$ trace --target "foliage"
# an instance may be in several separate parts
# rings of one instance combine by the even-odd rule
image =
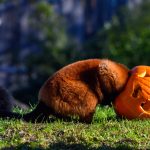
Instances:
[[[113,17],[112,21],[109,25],[109,23],[105,24],[104,29],[100,31],[96,37],[94,37],[92,41],[87,45],[89,49],[94,46],[96,51],[103,57],[106,57],[117,61],[125,64],[131,67],[142,64],[149,65],[149,60],[150,44],[149,39],[150,41],[150,21],[149,17],[150,11],[150,1],[146,0],[142,2],[142,4],[137,7],[130,10],[129,8],[122,8],[122,9],[118,11],[117,15]]]
[[[66,63],[66,57],[64,53],[64,47],[65,49],[67,45],[67,38],[65,34],[65,30],[62,26],[63,22],[60,16],[56,15],[51,7],[51,6],[44,2],[43,2],[36,5],[35,9],[29,18],[30,23],[29,21],[30,26],[34,31],[36,34],[30,37],[30,40],[34,40],[38,45],[41,50],[39,53],[31,55],[28,59],[29,61],[27,62],[30,69],[36,74],[50,75],[51,74],[58,69],[61,65]]]
[[[69,42],[69,39],[66,34],[65,24],[65,20],[59,15],[56,14],[53,9],[48,3],[43,1],[44,2],[36,3],[34,6],[33,12],[29,14],[28,19],[28,23],[32,32],[28,35],[28,40],[32,42],[36,43],[37,46],[36,53],[32,53],[26,58],[25,63],[26,66],[28,70],[29,83],[28,87],[18,90],[16,95],[14,94],[18,99],[22,99],[22,95],[24,95],[23,99],[27,101],[31,98],[34,102],[37,97],[39,89],[41,86],[49,76],[63,66],[73,61],[74,59],[75,52],[73,50],[71,40]]]
[[[18,99],[24,99],[28,102],[31,98],[34,102],[37,96],[39,89],[46,79],[56,71],[65,65],[77,60],[89,58],[108,58],[119,62],[131,67],[142,64],[149,65],[150,29],[150,21],[149,16],[150,12],[150,1],[146,0],[141,3],[138,7],[132,9],[126,8],[122,8],[113,18],[111,23],[105,24],[103,29],[101,29],[97,35],[93,38],[88,40],[80,51],[76,50],[76,46],[72,43],[72,39],[66,35],[65,20],[60,15],[56,15],[52,8],[49,4],[44,1],[36,4],[33,11],[29,16],[29,24],[32,31],[28,38],[31,42],[35,42],[39,51],[39,53],[36,49],[36,54],[32,54],[26,58],[26,65],[28,69],[29,83],[28,87],[24,88],[17,92],[18,97],[15,95]]]
[[[150,128],[149,126],[150,120],[134,120],[130,121],[126,120],[117,120],[114,112],[112,108],[106,107],[98,107],[92,124],[86,124],[70,122],[64,122],[60,120],[57,120],[51,123],[39,124],[26,123],[21,121],[13,120],[0,120],[0,148],[9,149],[50,149],[54,150],[55,149],[60,149],[64,150],[69,149],[76,150],[81,149],[85,150],[87,149],[91,150],[106,149],[149,149],[150,145],[150,136],[149,132]]]

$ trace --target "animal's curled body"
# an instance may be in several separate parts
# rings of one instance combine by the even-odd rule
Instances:
[[[39,91],[39,102],[36,108],[31,113],[23,115],[22,118],[27,121],[32,121],[39,120],[39,121],[51,115],[56,115],[54,116],[65,118],[69,116],[78,116],[80,119],[80,121],[91,122],[94,113],[96,108],[97,104],[109,104],[123,89],[128,79],[128,74],[129,70],[123,65],[106,59],[90,59],[88,60],[78,61],[63,68],[58,71],[46,81]],[[5,113],[1,112],[0,116],[5,117],[13,117],[20,118],[18,114],[11,113],[9,112]]]

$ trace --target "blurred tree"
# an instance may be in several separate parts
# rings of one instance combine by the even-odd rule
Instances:
[[[21,99],[24,94],[23,99],[24,99],[28,101],[30,99],[30,103],[34,102],[37,97],[39,89],[44,82],[49,76],[63,66],[71,62],[75,59],[75,55],[76,53],[73,49],[71,39],[68,39],[65,30],[65,23],[62,17],[57,15],[56,14],[51,6],[46,2],[41,2],[37,4],[36,4],[31,14],[29,14],[28,19],[28,23],[30,27],[31,32],[29,32],[27,39],[32,43],[36,43],[36,55],[35,53],[31,53],[28,57],[25,58],[25,62],[28,70],[29,82],[28,86],[19,90],[17,90],[15,96]]]
[[[141,64],[150,65],[149,59],[150,49],[150,19],[149,20],[150,14],[150,1],[148,0],[144,0],[138,7],[131,9],[127,8],[123,8],[119,10],[118,11],[118,15],[114,16],[112,22],[110,23],[105,24],[103,30],[100,31],[97,36],[94,37],[93,40],[86,45],[87,49],[88,49],[87,52],[89,52],[91,47],[95,48],[94,52],[96,53],[95,57],[97,57],[97,54],[102,56],[101,57],[109,58],[118,61],[127,65],[130,67]]]

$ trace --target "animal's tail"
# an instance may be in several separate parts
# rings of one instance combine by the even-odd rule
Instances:
[[[26,114],[22,114],[6,111],[0,110],[0,118],[6,119],[10,119],[14,118],[15,119],[19,119],[23,120],[27,122],[42,122],[51,120],[49,118],[50,114],[52,114],[49,107],[44,104],[43,102],[39,102],[36,107],[32,112]]]

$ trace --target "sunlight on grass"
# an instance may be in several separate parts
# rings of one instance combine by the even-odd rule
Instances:
[[[21,149],[60,149],[64,150],[69,149],[77,150],[95,149],[95,150],[100,149],[150,149],[150,120],[134,120],[130,121],[126,120],[117,120],[114,112],[111,107],[98,107],[94,116],[93,122],[91,124],[87,124],[71,122],[66,122],[59,120],[57,120],[52,123],[34,124],[30,123],[26,123],[22,121],[13,119],[14,120],[0,120],[0,148]]]

